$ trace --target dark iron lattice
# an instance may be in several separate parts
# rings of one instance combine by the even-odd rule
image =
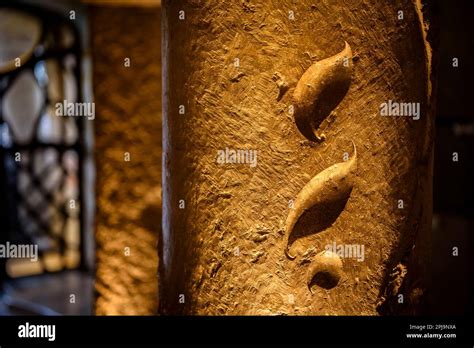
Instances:
[[[14,70],[0,75],[0,188],[1,192],[0,213],[0,243],[37,244],[39,252],[39,262],[43,263],[43,273],[50,270],[45,261],[45,256],[55,254],[56,258],[61,260],[62,266],[53,271],[69,268],[84,268],[82,189],[82,168],[84,148],[83,125],[84,120],[80,117],[73,118],[76,137],[67,137],[66,121],[72,117],[59,117],[61,128],[55,130],[61,137],[52,142],[38,136],[43,116],[55,103],[51,100],[48,83],[40,83],[38,73],[47,61],[58,64],[62,75],[66,68],[66,61],[73,62],[68,66],[74,77],[75,89],[78,102],[82,100],[81,88],[80,55],[81,50],[78,32],[71,21],[59,14],[42,9],[22,6],[11,6],[7,8],[28,13],[41,21],[42,29],[41,37],[30,58]],[[25,71],[35,77],[44,97],[40,111],[34,122],[31,138],[26,142],[19,142],[12,131],[12,127],[5,118],[5,113],[2,107],[6,95],[19,78]],[[65,29],[74,35],[71,45],[65,47],[59,40]],[[67,234],[68,223],[71,231],[78,230],[78,241],[69,241]],[[7,276],[5,260],[1,260],[0,279]],[[75,252],[74,262],[66,262],[66,253]],[[67,190],[77,193],[68,197]]]

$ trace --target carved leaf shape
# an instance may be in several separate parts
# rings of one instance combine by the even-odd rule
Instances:
[[[287,237],[286,254],[288,258],[293,259],[296,258],[290,254],[289,250],[292,244],[297,239],[312,234],[321,232],[331,226],[337,219],[344,208],[350,196],[354,183],[355,172],[357,168],[357,152],[355,144],[352,142],[354,150],[352,157],[348,161],[335,164],[324,170],[311,179],[302,189],[297,196],[294,205],[287,218],[285,228]]]
[[[318,139],[314,133],[322,122],[342,100],[346,94],[350,85],[352,73],[352,52],[349,44],[345,41],[345,47],[340,53],[315,63],[307,69],[298,82],[293,94],[294,115],[296,124],[300,132],[308,139],[312,141],[317,141]]]

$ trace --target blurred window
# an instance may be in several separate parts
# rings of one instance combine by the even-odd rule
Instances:
[[[26,7],[0,7],[0,188],[1,192],[0,215],[0,244],[26,244],[38,246],[39,262],[32,262],[28,259],[11,258],[2,264],[4,276],[16,277],[77,268],[82,264],[82,167],[84,138],[82,129],[83,117],[58,116],[56,112],[57,103],[74,103],[81,100],[80,49],[78,34],[72,22],[55,13],[42,10],[31,11]]]

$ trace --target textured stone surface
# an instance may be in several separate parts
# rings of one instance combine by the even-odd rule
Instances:
[[[95,129],[97,180],[97,200],[96,233],[97,246],[96,313],[100,315],[144,315],[157,313],[157,270],[158,264],[156,252],[157,237],[161,224],[161,96],[160,9],[115,8],[111,7],[99,8],[92,7],[90,11],[94,80],[94,94],[96,105]],[[124,67],[124,58],[130,58],[130,67]],[[124,161],[126,152],[130,153],[130,162]],[[126,255],[126,247],[130,247],[130,257]]]
[[[160,302],[163,313],[212,314],[292,314],[369,315],[417,310],[426,290],[425,277],[431,209],[431,162],[433,121],[430,107],[429,58],[423,37],[419,8],[411,1],[388,2],[371,0],[349,1],[235,1],[227,2],[184,0],[164,2],[163,9],[168,19],[165,25],[167,78],[165,132],[166,193],[163,206],[165,214],[160,263]],[[332,165],[342,161],[345,152],[352,153],[351,139],[357,145],[358,167],[351,196],[335,223],[324,231],[295,241],[292,248],[297,257],[293,262],[285,257],[284,222],[289,212],[289,203],[312,177]],[[289,109],[294,88],[304,71],[314,62],[332,56],[343,49],[345,40],[350,44],[355,58],[351,88],[336,109],[336,117],[325,130],[326,140],[320,144],[308,141],[299,133]],[[307,288],[307,273],[316,254],[333,242],[340,244],[361,244],[365,246],[365,261],[343,258],[343,273],[338,285],[329,290],[313,287],[313,294]],[[406,117],[380,117],[379,105],[390,100],[421,103],[421,120],[415,121]],[[258,166],[220,164],[216,162],[217,151],[227,148],[258,150]],[[397,294],[405,294],[405,304],[395,307]],[[185,115],[179,115],[179,104],[186,107]],[[397,19],[398,10],[403,10],[404,20]],[[185,11],[185,20],[179,20],[179,11]],[[184,200],[185,209],[179,209],[179,200]],[[295,20],[289,19],[289,11],[293,11]],[[402,198],[404,209],[396,207]]]

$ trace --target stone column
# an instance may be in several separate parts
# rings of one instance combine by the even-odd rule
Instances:
[[[91,7],[90,14],[94,79],[94,92],[96,107],[95,132],[95,156],[97,172],[97,191],[96,238],[97,244],[96,313],[100,315],[147,315],[156,313],[158,304],[158,284],[157,280],[158,258],[156,252],[157,238],[161,225],[161,72],[160,37],[160,7],[143,9],[131,7],[116,8],[112,7]]]
[[[420,312],[428,285],[426,267],[428,260],[431,202],[433,127],[430,54],[420,4],[410,0],[391,2],[370,0],[350,1],[240,1],[183,0],[164,2],[164,180],[163,229],[160,248],[160,309],[165,314],[215,314],[368,315]],[[327,173],[319,177],[327,186],[314,196],[321,204],[314,218],[306,219],[302,235],[291,237],[291,259],[284,254],[288,244],[287,217],[297,204],[297,195],[310,180],[325,169],[354,157],[352,141],[357,149],[357,164],[346,173],[332,167],[337,182]],[[322,110],[328,113],[314,126],[322,140],[308,139],[294,122],[298,99],[294,93],[299,80],[311,64],[333,56],[325,65],[344,63],[352,65],[349,90],[343,92],[337,71],[318,68],[301,87],[316,88],[319,92],[305,94],[302,102],[318,106],[302,115],[309,119]],[[339,276],[335,284],[314,283],[312,272],[321,260],[321,252],[329,245],[359,247],[360,258],[341,255],[326,273]],[[381,116],[381,104],[390,102],[420,104],[419,117]],[[328,193],[333,182],[336,187],[347,185],[349,196],[335,202]],[[232,150],[255,150],[256,157],[234,157]],[[352,50],[352,60],[345,50],[345,41]],[[349,187],[345,177],[351,173]],[[334,57],[342,51],[344,57]]]

